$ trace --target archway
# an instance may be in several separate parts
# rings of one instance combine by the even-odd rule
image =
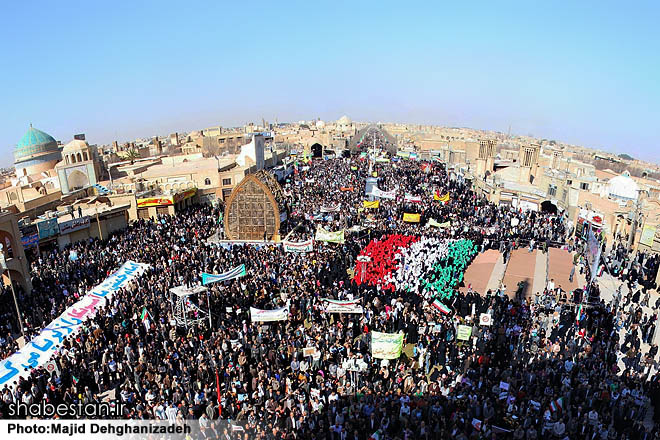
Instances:
[[[541,211],[545,213],[549,213],[555,215],[557,214],[558,209],[556,205],[547,199],[546,201],[542,202],[541,205]]]
[[[87,175],[79,170],[74,170],[67,176],[67,182],[70,190],[78,189],[83,188],[89,185],[89,180]]]
[[[2,251],[7,259],[15,257],[14,253],[15,245],[13,236],[6,231],[0,229],[0,244],[2,244]]]
[[[323,155],[323,147],[320,143],[316,143],[311,146],[312,156],[314,158],[321,158]]]

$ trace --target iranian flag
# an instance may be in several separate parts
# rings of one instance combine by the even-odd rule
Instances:
[[[381,440],[381,432],[382,431],[378,430],[372,434],[369,438],[368,440]]]
[[[555,400],[550,403],[550,409],[553,413],[560,409],[563,409],[563,397],[559,397],[561,398]]]
[[[578,325],[579,327],[580,322],[584,317],[583,309],[583,305],[581,304],[580,303],[576,316],[576,325]]]
[[[436,298],[433,302],[432,306],[442,313],[446,315],[451,313],[451,309],[444,304]]]

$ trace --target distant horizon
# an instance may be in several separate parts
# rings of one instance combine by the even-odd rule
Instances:
[[[60,138],[52,134],[46,129],[31,124],[34,128],[42,131],[50,135],[57,141],[64,145],[72,140],[75,134],[85,134],[87,142],[91,145],[110,145],[115,141],[121,144],[134,141],[138,139],[150,139],[156,136],[162,137],[166,137],[174,133],[183,134],[218,126],[228,129],[236,129],[243,128],[245,124],[253,123],[257,126],[262,123],[255,120],[251,120],[238,125],[225,125],[221,123],[213,123],[209,125],[179,130],[172,130],[168,132],[148,135],[140,135],[130,138],[108,140],[100,142],[93,139],[84,130],[71,134],[69,138]],[[589,149],[595,152],[599,151],[612,154],[618,157],[624,153],[634,158],[632,159],[660,166],[660,156],[657,163],[634,155],[628,152],[611,151],[607,149],[585,145],[578,144],[559,139],[537,135],[532,133],[525,134],[515,133],[512,126],[510,135],[512,138],[519,137],[531,137],[535,139],[551,141],[572,146]],[[492,132],[507,135],[508,127],[506,132],[498,129],[484,129],[467,126],[394,121],[378,120],[355,120],[349,114],[345,114],[350,118],[353,123],[416,125],[429,126],[440,128],[473,130],[484,132]],[[313,118],[302,118],[295,120],[278,121],[277,124],[297,124],[302,121],[307,122],[311,122],[316,121],[318,117]],[[0,168],[11,168],[14,166],[13,157],[13,150],[20,139],[20,137],[12,147],[11,163],[7,165],[0,163]],[[334,119],[328,119],[320,118],[321,121],[328,123],[334,123],[344,114]],[[264,118],[267,123],[275,124],[275,122]],[[31,127],[29,123],[25,131]]]
[[[335,120],[345,113],[353,119],[454,127],[507,133],[509,125],[515,135],[550,139],[616,154],[625,153],[651,163],[660,163],[660,84],[657,80],[660,58],[654,55],[660,45],[660,31],[654,19],[660,14],[660,3],[640,2],[633,8],[616,2],[541,4],[515,1],[511,4],[406,4],[382,2],[318,3],[312,8],[297,3],[277,4],[258,1],[250,5],[210,2],[184,6],[176,1],[61,4],[13,2],[5,5],[5,24],[0,30],[3,68],[0,72],[0,150],[8,162],[30,123],[66,144],[76,133],[85,133],[91,143],[104,144],[173,131],[189,131],[215,125],[240,126],[247,121],[298,121],[308,117]]]

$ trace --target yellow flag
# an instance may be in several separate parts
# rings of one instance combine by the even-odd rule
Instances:
[[[436,191],[434,194],[434,200],[439,201],[443,203],[447,203],[449,201],[450,197],[448,192],[443,195],[441,195]]]
[[[364,202],[363,200],[363,207],[366,208],[370,208],[375,209],[379,208],[379,204],[380,200],[373,201],[369,201],[365,200]]]
[[[421,215],[419,214],[408,213],[404,213],[403,217],[403,221],[406,222],[415,223],[419,223]]]

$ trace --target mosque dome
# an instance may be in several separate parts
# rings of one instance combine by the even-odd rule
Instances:
[[[27,132],[19,142],[14,150],[15,164],[15,169],[17,177],[34,175],[45,172],[53,168],[61,159],[61,155],[57,141],[51,136],[40,130],[33,128],[31,125]]]
[[[351,125],[352,123],[351,119],[347,116],[345,115],[343,116],[336,122],[340,125]]]
[[[325,127],[325,122],[321,120],[316,121],[316,125],[315,123],[317,129],[321,129]]]
[[[58,145],[56,141],[53,137],[42,131],[34,128],[31,126],[17,145],[14,151],[15,161],[19,162],[23,159],[29,158],[42,153],[47,153],[58,152]]]
[[[607,187],[607,192],[610,197],[626,200],[636,200],[638,196],[639,188],[637,184],[630,176],[629,171],[624,171],[624,173],[609,180]]]
[[[66,144],[62,150],[62,153],[68,153],[87,149],[89,146],[86,141],[75,139],[70,142]]]

